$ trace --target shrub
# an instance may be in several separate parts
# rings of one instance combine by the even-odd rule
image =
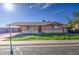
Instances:
[[[79,28],[74,31],[77,33],[79,33]]]

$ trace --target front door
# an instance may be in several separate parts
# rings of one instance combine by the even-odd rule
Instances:
[[[33,32],[33,27],[31,26],[27,26],[27,30],[31,32],[32,30]]]
[[[41,30],[41,26],[38,26],[38,32],[43,32]]]

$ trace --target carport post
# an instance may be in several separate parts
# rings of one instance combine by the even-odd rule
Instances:
[[[12,32],[11,28],[11,24],[9,28],[10,36],[10,54],[13,55],[12,43],[11,32]]]

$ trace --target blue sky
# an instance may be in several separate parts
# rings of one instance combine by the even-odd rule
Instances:
[[[5,10],[6,9],[2,7],[5,7],[3,5],[5,4],[0,4],[0,26],[1,26],[14,22],[22,22],[20,21],[25,22],[25,21],[30,22],[35,21],[36,22],[40,21],[41,22],[43,20],[55,22],[67,23],[67,17],[74,18],[72,16],[72,12],[75,10],[77,10],[78,12],[79,8],[79,4],[74,3],[76,4],[74,4],[70,3],[72,4],[64,3],[66,4],[62,3],[64,4],[51,3],[53,4],[47,3],[49,4],[45,3],[41,4],[43,3],[18,3],[16,4],[12,4],[14,5],[14,9],[11,11],[10,12]]]

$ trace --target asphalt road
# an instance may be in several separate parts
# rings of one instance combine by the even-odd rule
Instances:
[[[14,55],[79,55],[79,45],[29,45],[31,46],[27,45],[29,46],[13,46]],[[10,47],[8,46],[0,46],[0,55],[10,55]]]

